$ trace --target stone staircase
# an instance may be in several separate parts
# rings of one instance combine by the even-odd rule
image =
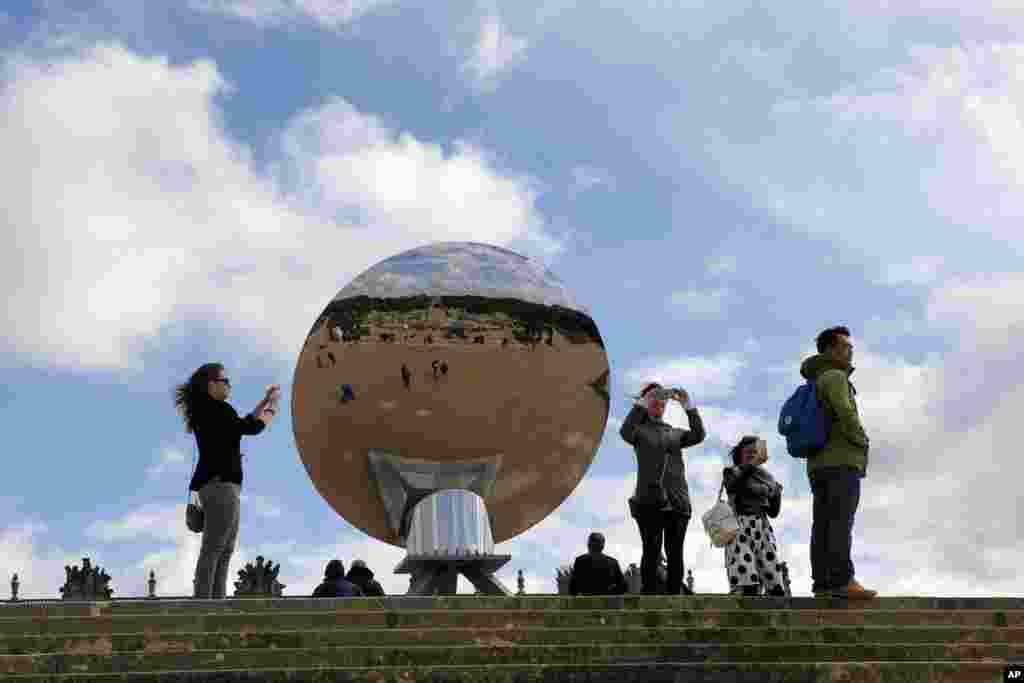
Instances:
[[[427,598],[401,596],[357,599],[255,598],[208,601],[181,599],[128,599],[99,602],[26,601],[0,604],[0,679],[7,681],[241,681],[494,682],[561,681],[588,682],[779,681],[909,682],[924,681],[1002,682],[1007,662],[1024,661],[1024,598],[964,599],[928,598],[880,598],[865,604],[816,598],[735,598],[727,596],[659,597],[637,596],[578,598],[562,596],[487,597],[465,595]]]

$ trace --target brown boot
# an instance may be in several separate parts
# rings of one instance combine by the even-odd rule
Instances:
[[[860,585],[855,579],[851,579],[849,583],[844,587],[832,592],[837,597],[844,597],[852,599],[874,599],[877,595],[877,591],[867,589]]]

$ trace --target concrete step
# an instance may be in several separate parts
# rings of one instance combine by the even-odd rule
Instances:
[[[762,627],[767,628],[845,626],[942,626],[1016,628],[1024,627],[1024,610],[1005,611],[978,609],[947,610],[943,609],[910,610],[856,609],[737,609],[684,610],[679,609],[559,610],[357,610],[353,609],[259,612],[200,611],[145,614],[118,613],[95,616],[67,616],[51,613],[36,616],[0,617],[0,640],[13,636],[34,635],[102,635],[116,633],[221,633],[226,632],[344,628],[525,628],[532,627],[569,628],[600,627]]]
[[[641,595],[576,597],[551,595],[506,597],[465,595],[424,597],[406,596],[391,596],[380,598],[315,599],[302,597],[262,598],[233,598],[221,600],[196,600],[185,598],[159,599],[117,599],[109,601],[87,602],[53,600],[43,601],[0,602],[0,617],[37,616],[102,616],[133,613],[141,614],[206,613],[250,613],[287,611],[388,610],[563,610],[676,609],[693,610],[766,609],[809,610],[844,608],[862,610],[980,610],[1001,611],[1024,610],[1024,598],[1007,597],[995,598],[883,597],[865,601],[831,598],[796,597],[792,598],[747,598],[718,594],[692,596],[645,596]]]
[[[205,670],[320,667],[343,668],[383,666],[431,667],[456,665],[481,666],[496,664],[594,665],[669,662],[748,661],[752,662],[989,661],[997,662],[1020,661],[1024,651],[1024,643],[929,643],[925,644],[881,643],[832,644],[791,642],[777,643],[634,643],[523,645],[498,637],[490,641],[479,640],[475,645],[426,646],[420,645],[234,649],[199,650],[154,644],[145,650],[119,653],[8,655],[0,657],[0,675],[25,674],[115,673],[201,669]]]
[[[204,633],[160,633],[154,630],[138,633],[131,633],[12,636],[0,638],[0,655],[53,654],[98,654],[129,653],[138,651],[247,650],[262,648],[311,648],[357,646],[400,647],[411,644],[440,646],[463,645],[504,640],[521,645],[663,643],[735,643],[894,644],[989,643],[1024,644],[1024,628],[1007,628],[935,626],[893,628],[888,626],[775,628],[771,627],[679,628],[612,627],[560,628],[537,627],[523,628],[379,628],[284,630],[267,623],[266,630]]]
[[[929,661],[869,662],[838,663],[834,662],[723,662],[628,664],[593,666],[517,664],[513,665],[491,664],[484,666],[331,668],[327,667],[271,667],[260,669],[209,669],[162,671],[142,671],[130,674],[114,673],[88,673],[12,675],[4,680],[63,683],[204,683],[211,681],[222,683],[427,683],[651,683],[825,683],[835,681],[846,683],[993,683],[1003,680],[1004,663],[988,661],[933,662]]]

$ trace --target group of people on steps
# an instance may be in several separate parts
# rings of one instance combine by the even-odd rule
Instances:
[[[830,424],[826,442],[807,461],[806,469],[813,497],[810,552],[813,594],[868,599],[877,595],[857,582],[852,557],[852,532],[869,454],[869,439],[860,420],[852,377],[853,346],[848,328],[839,325],[822,331],[816,339],[817,353],[803,361],[800,374],[813,387]],[[637,463],[637,483],[628,507],[638,526],[642,546],[641,571],[642,592],[659,593],[658,568],[663,548],[667,566],[666,594],[683,593],[683,546],[692,511],[682,450],[701,444],[707,435],[702,419],[690,392],[651,381],[643,387],[618,433],[633,448]],[[243,481],[241,437],[259,434],[274,420],[281,390],[273,384],[250,413],[241,418],[229,402],[231,382],[220,363],[206,363],[175,389],[175,402],[188,431],[194,434],[200,455],[188,489],[199,497],[205,519],[194,581],[196,598],[225,598],[228,566],[237,541],[240,518],[240,491]],[[783,595],[778,546],[770,520],[780,514],[783,487],[764,466],[768,457],[761,438],[746,435],[730,450],[732,464],[723,470],[723,484],[740,530],[725,550],[724,562],[731,592],[743,595]],[[617,561],[603,554],[604,540],[599,534],[590,538],[588,554],[576,559],[580,574],[573,573],[572,590],[575,594],[625,592],[625,584]],[[318,594],[369,593],[360,582],[369,572],[369,581],[379,586],[363,563],[357,560],[347,575],[340,560],[329,562]],[[673,427],[662,419],[669,400],[678,402],[688,418],[689,429]]]

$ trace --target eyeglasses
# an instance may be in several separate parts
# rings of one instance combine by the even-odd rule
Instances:
[[[210,380],[216,383],[221,383],[230,388],[231,384],[230,379],[226,378],[218,378],[216,379]]]

